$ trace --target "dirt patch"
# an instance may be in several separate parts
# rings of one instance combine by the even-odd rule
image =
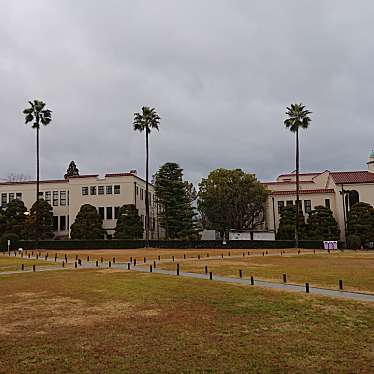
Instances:
[[[119,272],[123,273],[124,271],[124,269],[101,269],[103,270],[98,270],[97,273],[102,273],[106,274],[111,273],[121,273]]]

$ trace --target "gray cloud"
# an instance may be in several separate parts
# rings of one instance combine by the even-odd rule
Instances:
[[[218,167],[243,168],[266,180],[294,168],[294,138],[282,125],[286,105],[301,100],[314,112],[310,129],[302,134],[302,169],[306,171],[330,169],[362,169],[374,141],[372,137],[373,69],[373,28],[374,4],[368,0],[356,4],[343,0],[232,1],[228,0],[150,1],[36,0],[32,2],[21,0],[12,2],[0,0],[0,66],[2,119],[0,178],[13,172],[34,175],[35,133],[23,124],[22,111],[29,99],[42,98],[54,112],[54,119],[51,125],[41,130],[42,174],[43,178],[57,178],[63,175],[69,161],[74,158],[83,173],[138,170],[141,175],[144,171],[144,138],[131,129],[132,115],[144,105],[155,106],[162,118],[160,132],[151,135],[151,166],[153,173],[165,161],[177,161],[185,170],[185,176],[196,183],[211,170]]]

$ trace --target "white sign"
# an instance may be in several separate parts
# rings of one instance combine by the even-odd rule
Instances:
[[[326,250],[330,250],[328,249],[333,250],[338,249],[338,242],[336,241],[324,241],[323,243],[324,245],[324,249]]]

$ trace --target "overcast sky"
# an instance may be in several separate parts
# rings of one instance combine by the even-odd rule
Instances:
[[[22,111],[30,99],[42,99],[53,112],[53,122],[41,131],[41,178],[62,178],[70,160],[75,160],[82,174],[138,170],[139,175],[144,176],[144,136],[132,130],[133,113],[145,105],[155,107],[161,117],[160,131],[152,133],[150,143],[152,173],[168,160],[178,162],[185,171],[185,177],[196,183],[217,167],[240,168],[254,173],[262,180],[273,180],[278,174],[294,170],[294,137],[283,125],[285,108],[291,103],[301,101],[313,112],[311,127],[301,135],[301,167],[303,171],[366,169],[367,155],[374,145],[374,85],[374,1],[308,0],[156,0],[0,0],[0,62],[1,152],[0,177],[5,178],[13,172],[35,177],[35,131],[24,124]]]

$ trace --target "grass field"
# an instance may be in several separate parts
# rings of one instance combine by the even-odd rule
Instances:
[[[33,264],[37,267],[53,266],[56,264],[49,262],[44,261],[46,260],[39,260],[29,259],[25,258],[23,259],[19,257],[5,256],[2,254],[0,254],[0,273],[5,272],[16,271],[20,271],[23,263],[25,268],[23,269],[28,270],[32,269]]]
[[[343,280],[345,289],[369,292],[374,293],[374,252],[368,252],[338,251],[329,253],[318,254],[268,256],[260,257],[256,256],[239,258],[226,258],[223,260],[214,260],[186,261],[180,264],[181,271],[201,273],[205,271],[205,266],[215,274],[233,277],[239,277],[239,269],[242,270],[243,277],[248,277],[253,276],[257,279],[277,281],[281,283],[283,274],[287,274],[287,282],[292,283],[304,284],[307,282],[314,286],[319,286],[331,288],[338,288],[339,280]],[[160,263],[157,268],[171,269],[175,269],[176,265],[171,263],[166,264]]]
[[[374,373],[374,305],[298,294],[279,292],[235,285],[152,274],[112,270],[107,269],[20,274],[0,277],[0,373],[223,373],[319,373]]]

